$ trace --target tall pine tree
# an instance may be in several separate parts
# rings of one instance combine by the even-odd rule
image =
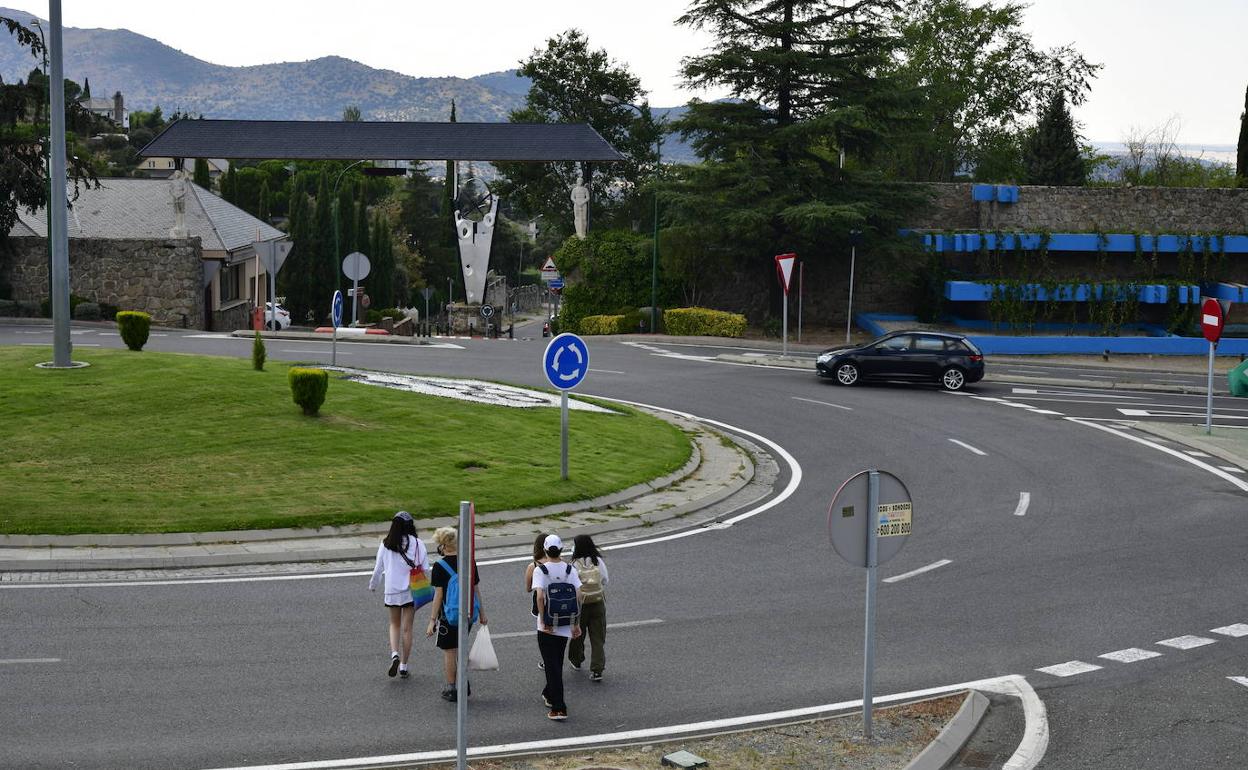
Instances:
[[[1236,172],[1239,187],[1248,187],[1248,89],[1246,89],[1244,110],[1241,114],[1241,126],[1238,140]]]
[[[313,231],[312,238],[314,253],[312,300],[317,305],[328,307],[335,290],[345,290],[340,269],[341,259],[334,254],[334,235],[333,228],[332,197],[326,173],[322,170],[318,177],[316,197],[313,218]]]
[[[208,164],[206,159],[202,158],[198,158],[194,160],[193,182],[204,189],[211,189],[211,178]]]
[[[1079,141],[1073,120],[1067,107],[1064,93],[1058,90],[1051,98],[1039,117],[1035,130],[1026,140],[1024,146],[1024,164],[1027,184],[1057,186],[1083,186],[1087,181],[1087,166],[1080,152]]]

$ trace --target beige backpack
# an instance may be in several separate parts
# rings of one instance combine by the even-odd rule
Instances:
[[[591,604],[601,602],[604,598],[604,590],[601,571],[598,565],[588,558],[577,559],[575,564],[581,581],[581,591],[583,604]]]

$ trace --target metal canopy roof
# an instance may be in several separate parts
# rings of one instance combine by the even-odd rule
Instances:
[[[138,153],[145,157],[253,159],[348,160],[367,159],[376,160],[575,161],[618,162],[624,158],[588,124],[461,123],[219,120],[181,119],[171,124]]]

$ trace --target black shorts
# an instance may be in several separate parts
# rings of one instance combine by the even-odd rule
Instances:
[[[458,649],[458,637],[459,631],[458,626],[450,624],[444,618],[440,617],[437,622],[436,639],[436,644],[439,649],[446,650],[454,650]],[[471,634],[471,624],[466,631]]]

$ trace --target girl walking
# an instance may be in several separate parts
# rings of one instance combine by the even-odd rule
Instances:
[[[472,588],[475,592],[475,612],[482,626],[488,623],[477,585],[480,579],[475,563],[465,567],[459,564],[457,554],[457,530],[451,527],[439,527],[434,534],[434,540],[442,557],[432,568],[431,583],[434,588],[431,616],[426,632],[427,637],[437,634],[436,645],[443,651],[444,659],[445,684],[441,693],[444,699],[453,702],[457,700],[456,681],[460,625],[464,621],[456,616],[457,624],[448,621],[448,595],[469,589],[469,579],[463,575],[470,575]],[[474,618],[470,617],[466,622],[464,638],[468,638]],[[457,585],[457,591],[449,591],[453,579]],[[470,683],[467,691],[471,695]],[[456,607],[451,613],[459,612]]]
[[[568,656],[573,669],[580,670],[585,660],[585,639],[588,635],[591,648],[590,667],[590,680],[601,683],[605,666],[605,646],[606,624],[605,588],[609,580],[606,562],[589,535],[575,536],[572,563],[581,580],[581,603],[580,626],[582,633],[580,637],[571,639]]]
[[[526,568],[524,578],[524,589],[531,597],[531,614],[536,618],[538,614],[537,596],[533,586],[533,574],[539,564],[545,560],[544,543],[547,533],[540,533],[536,536],[533,546],[533,558]],[[538,668],[544,669],[544,662],[539,659]]]
[[[538,647],[543,661],[546,683],[542,693],[544,703],[549,709],[548,718],[557,721],[567,720],[567,714],[562,673],[564,657],[568,641],[581,635],[581,629],[575,618],[578,610],[580,579],[575,568],[561,560],[562,543],[558,535],[550,534],[544,540],[544,558],[532,575],[532,584],[537,597],[538,615],[536,619]]]
[[[413,518],[407,511],[400,511],[393,517],[389,531],[379,547],[372,576],[369,582],[369,591],[375,591],[378,585],[384,585],[383,602],[387,609],[389,618],[389,637],[391,653],[386,674],[390,677],[399,676],[406,680],[409,676],[408,662],[412,646],[415,608],[412,597],[410,580],[411,570],[420,565],[427,576],[429,569],[427,550],[417,535]]]

